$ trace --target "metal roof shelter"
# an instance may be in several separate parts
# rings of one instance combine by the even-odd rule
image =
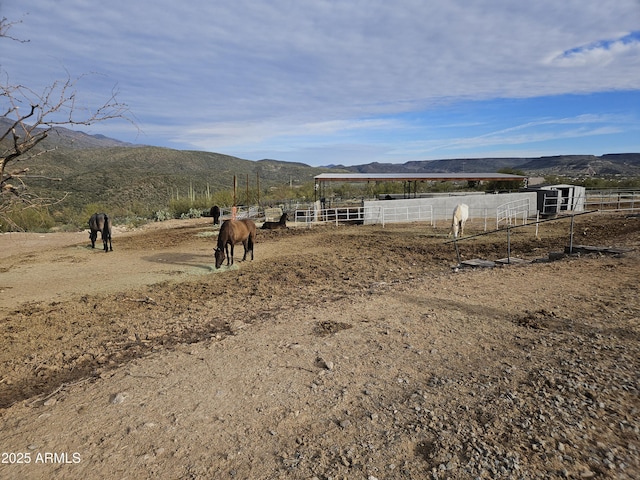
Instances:
[[[324,173],[314,177],[316,183],[325,182],[357,182],[380,181],[518,181],[523,180],[527,177],[518,175],[497,173],[431,173],[409,174],[380,174],[340,173]]]
[[[519,175],[496,173],[468,173],[421,173],[417,174],[401,173],[397,174],[391,173],[373,173],[369,174],[361,173],[324,173],[314,177],[316,193],[320,189],[325,182],[378,182],[382,181],[399,182],[440,181],[519,181],[526,180],[527,177]]]

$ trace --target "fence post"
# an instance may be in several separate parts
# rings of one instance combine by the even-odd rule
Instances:
[[[574,221],[575,215],[571,215],[570,230],[570,241],[569,254],[571,255],[573,252],[573,246],[574,226]]]

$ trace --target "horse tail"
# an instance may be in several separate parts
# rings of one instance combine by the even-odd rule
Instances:
[[[249,227],[248,248],[248,249],[251,253],[251,260],[255,259],[254,258],[254,248],[256,232],[256,227],[255,225],[252,221]]]
[[[98,228],[96,218],[97,220],[97,213],[94,213],[90,218],[88,223],[90,232],[89,233],[89,237],[91,242],[92,248],[95,248],[95,240],[96,242]]]
[[[111,235],[111,225],[110,220],[107,214],[105,212],[104,217],[103,229],[101,233],[104,239],[110,239]]]
[[[256,226],[254,222],[250,220],[245,220],[244,222],[248,231],[247,246],[248,248],[252,253],[253,256],[253,252],[257,230]]]

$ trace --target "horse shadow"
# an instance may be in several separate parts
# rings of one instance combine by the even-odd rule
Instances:
[[[142,259],[149,262],[167,265],[174,265],[192,268],[202,270],[204,274],[215,270],[213,263],[215,260],[213,256],[214,255],[174,252],[176,253],[160,253],[155,255],[145,256]]]

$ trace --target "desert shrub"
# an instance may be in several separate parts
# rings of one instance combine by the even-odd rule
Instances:
[[[194,208],[190,208],[188,212],[182,214],[180,218],[184,219],[189,218],[200,218],[202,215],[202,210]]]
[[[169,211],[165,209],[163,210],[159,210],[153,213],[153,220],[156,221],[164,221],[169,220],[174,218],[173,214]]]
[[[193,206],[193,202],[189,199],[185,198],[186,199],[171,199],[169,206],[169,211],[172,212],[174,218],[180,218],[183,214],[187,213],[192,206]]]
[[[192,200],[187,198],[183,199],[174,199],[170,201],[169,209],[173,214],[175,218],[197,218],[190,215],[196,215],[193,211],[197,210],[200,212],[199,217],[203,210],[209,210],[213,204],[212,202],[205,197],[198,197]]]
[[[5,219],[0,224],[0,231],[4,232],[11,231],[19,231],[46,232],[55,225],[55,221],[46,208],[26,208],[20,206],[4,213]]]
[[[65,207],[54,210],[52,214],[56,224],[56,228],[66,231],[80,230],[88,228],[88,222],[92,214],[103,210],[99,209],[101,208],[95,209],[93,208],[90,210],[86,208],[82,209],[79,209],[75,207]],[[87,212],[91,210],[91,214]]]

